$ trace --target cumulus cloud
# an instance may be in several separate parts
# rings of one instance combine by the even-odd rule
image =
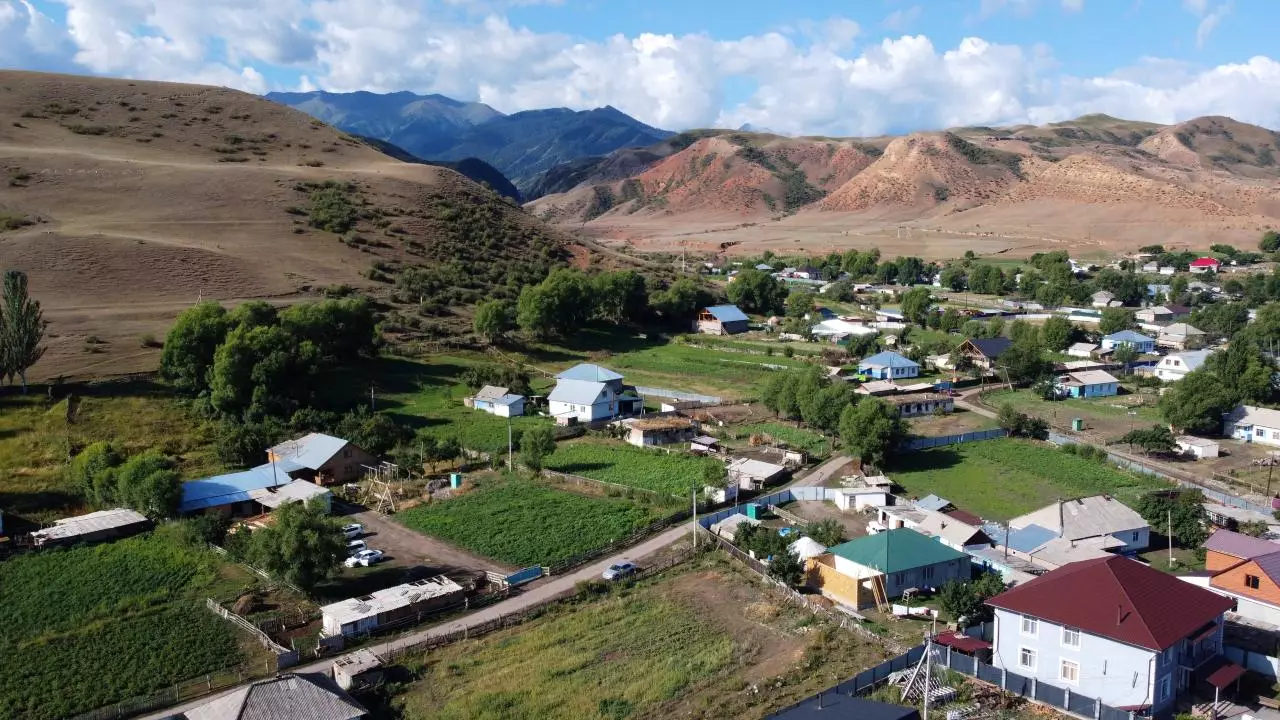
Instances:
[[[960,125],[1058,121],[1091,112],[1169,123],[1203,114],[1221,114],[1280,128],[1280,64],[1266,56],[1206,69],[1181,61],[1146,57],[1106,75],[1079,77],[1064,74],[1047,47],[1010,45],[969,36],[952,47],[939,47],[925,35],[904,34],[867,43],[858,24],[842,18],[796,23],[792,30],[724,39],[705,34],[621,34],[590,41],[563,34],[537,32],[511,23],[501,11],[515,3],[547,0],[277,0],[264,5],[252,0],[59,0],[68,10],[63,28],[22,0],[0,0],[0,65],[48,68],[59,64],[95,73],[220,84],[261,92],[274,68],[290,68],[300,89],[436,92],[486,102],[503,111],[562,106],[581,110],[610,104],[649,124],[673,129],[750,124],[795,134],[868,135]],[[1183,0],[1187,9],[1207,19],[1230,5],[1210,6],[1207,0]],[[1034,0],[986,0],[988,10],[1028,8]],[[915,6],[885,18],[884,25],[906,24],[920,14]],[[725,86],[752,88],[750,95],[727,104]]]

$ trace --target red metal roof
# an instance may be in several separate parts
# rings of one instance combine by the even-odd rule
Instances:
[[[1190,267],[1197,267],[1220,266],[1221,263],[1216,259],[1208,257],[1201,257],[1190,263]]]
[[[1078,628],[1090,634],[1157,651],[1163,650],[1194,633],[1232,607],[1233,600],[1121,556],[1111,556],[1069,564],[989,599],[988,604],[1009,611],[1033,616],[1052,622]]]
[[[973,514],[963,510],[955,509],[942,513],[960,522],[977,527],[981,527],[983,523],[981,518]]]
[[[992,644],[977,638],[970,637],[957,632],[948,632],[939,634],[934,638],[937,644],[953,648],[962,652],[971,653],[979,650],[990,649]]]
[[[1242,667],[1228,660],[1220,656],[1212,661],[1215,664],[1208,666],[1213,670],[1205,677],[1209,684],[1220,690],[1226,688],[1245,674],[1246,670]]]

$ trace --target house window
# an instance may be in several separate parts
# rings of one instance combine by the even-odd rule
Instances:
[[[931,566],[923,567],[923,577],[927,580],[934,578],[934,572],[935,568]]]
[[[1168,699],[1171,694],[1171,675],[1166,675],[1160,679],[1159,684],[1158,697],[1158,701],[1164,701]]]
[[[1140,537],[1140,532],[1135,530],[1132,534],[1131,542],[1138,542]]]
[[[1036,636],[1038,633],[1038,619],[1026,616],[1022,616],[1021,621],[1021,630],[1022,634],[1030,636]]]
[[[1034,670],[1036,665],[1036,651],[1032,649],[1023,647],[1024,648],[1020,648],[1019,659],[1019,666],[1023,668]]]
[[[1080,648],[1080,633],[1079,629],[1067,627],[1063,627],[1061,641],[1063,646],[1073,648]]]
[[[1246,587],[1253,589],[1259,589],[1260,581],[1258,576],[1252,575],[1246,575],[1244,580]]]
[[[1261,429],[1262,428],[1257,428],[1255,431],[1255,435],[1260,438],[1265,438],[1265,430]]]
[[[1077,684],[1079,679],[1079,668],[1078,663],[1062,659],[1060,667],[1060,679],[1071,684]]]
[[[1171,361],[1171,364],[1176,367],[1180,366],[1181,365],[1180,360],[1175,359]]]

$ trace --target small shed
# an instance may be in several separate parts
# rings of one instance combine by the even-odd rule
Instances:
[[[839,509],[846,511],[859,511],[871,507],[882,507],[888,505],[892,502],[891,495],[887,489],[867,487],[868,488],[846,488],[834,491],[834,497],[829,495]]]
[[[409,622],[413,619],[457,605],[464,598],[465,590],[447,576],[441,575],[434,578],[407,583],[321,607],[324,636],[342,635],[348,637],[362,635]]]
[[[79,543],[95,543],[127,537],[150,529],[153,523],[144,516],[133,510],[122,508],[117,508],[55,521],[54,525],[31,533],[32,539],[36,547],[68,546]]]
[[[624,420],[624,425],[629,428],[627,443],[639,447],[658,446],[689,443],[699,434],[699,424],[695,420],[678,416]]]
[[[384,673],[382,660],[372,650],[364,648],[335,659],[332,670],[334,681],[345,691],[356,692],[373,687],[381,683]]]
[[[1070,346],[1067,351],[1068,356],[1086,359],[1092,358],[1094,353],[1098,350],[1100,346],[1094,343],[1082,342],[1077,342]]]
[[[694,328],[698,333],[717,335],[730,335],[748,331],[749,317],[735,305],[719,305],[706,307],[701,310],[694,324]]]
[[[722,450],[722,446],[717,438],[706,435],[696,435],[690,442],[690,450],[699,453],[717,453]]]
[[[1176,437],[1177,448],[1184,454],[1190,455],[1198,459],[1215,458],[1219,457],[1220,451],[1219,443],[1213,440],[1187,435]]]
[[[780,479],[786,472],[785,466],[747,458],[738,458],[729,463],[727,470],[727,478],[743,490],[760,490],[770,483]]]

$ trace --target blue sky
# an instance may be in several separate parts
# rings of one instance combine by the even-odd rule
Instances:
[[[1053,121],[1095,111],[1167,123],[1213,113],[1280,128],[1280,64],[1271,57],[1280,4],[1266,0],[814,0],[801,3],[749,0],[269,0],[0,0],[0,66],[221,84],[253,91],[307,89],[439,92],[508,111],[551,106],[582,108],[611,104],[647,122],[674,129],[749,123],[791,133],[874,134],[961,124]]]

